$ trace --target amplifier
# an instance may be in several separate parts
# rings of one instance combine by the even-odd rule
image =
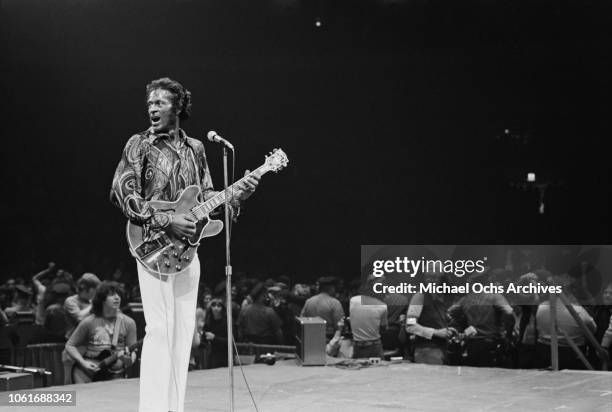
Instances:
[[[304,366],[320,366],[326,364],[326,355],[325,351],[326,343],[326,321],[319,317],[296,317],[297,326],[296,343],[296,353],[299,363]]]
[[[0,372],[0,391],[11,391],[29,389],[33,389],[33,377],[31,374],[27,373]]]

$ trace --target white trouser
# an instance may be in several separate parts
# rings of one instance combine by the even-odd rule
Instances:
[[[200,264],[196,254],[192,263],[188,268],[176,275],[167,277],[148,271],[141,263],[137,263],[140,288],[146,325],[146,330],[141,357],[140,380],[139,412],[165,412],[170,411],[183,412],[188,366],[195,325],[195,316],[198,286],[200,274]]]

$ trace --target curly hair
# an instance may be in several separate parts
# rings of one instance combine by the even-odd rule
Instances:
[[[104,303],[107,297],[112,294],[116,293],[123,299],[123,290],[121,286],[118,282],[110,281],[104,281],[97,287],[95,295],[92,301],[92,307],[91,311],[95,316],[99,317],[103,317],[103,311]]]
[[[191,92],[184,87],[181,83],[167,77],[164,77],[154,80],[146,86],[146,92],[145,101],[147,100],[151,92],[158,89],[166,90],[172,94],[173,96],[172,102],[174,111],[178,114],[179,120],[184,121],[191,117],[191,109],[192,105],[191,100]]]

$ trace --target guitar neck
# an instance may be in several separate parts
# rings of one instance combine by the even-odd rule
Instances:
[[[219,192],[202,204],[193,209],[197,217],[198,216],[205,216],[217,208],[225,203],[227,197],[231,198],[238,188],[238,186],[250,176],[255,176],[260,177],[269,171],[265,163],[259,167],[234,183],[224,190]]]

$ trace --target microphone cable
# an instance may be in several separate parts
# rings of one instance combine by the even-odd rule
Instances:
[[[236,355],[242,376],[248,391],[254,407],[256,412],[259,412],[257,405],[252,392],[245,375],[238,351],[238,349],[234,338],[232,333],[232,340]]]

